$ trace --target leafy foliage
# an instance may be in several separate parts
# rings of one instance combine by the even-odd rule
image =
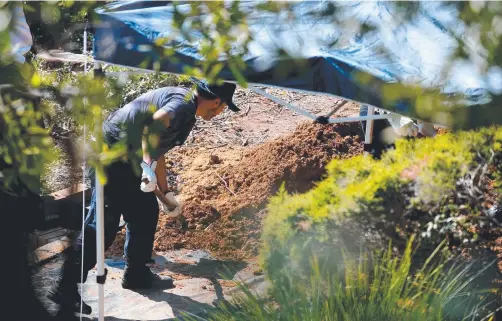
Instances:
[[[46,131],[42,129],[39,124],[43,111],[39,109],[35,101],[26,98],[23,92],[14,90],[8,91],[4,90],[1,99],[2,103],[13,107],[2,111],[2,119],[0,119],[0,136],[2,140],[0,147],[0,163],[3,168],[0,177],[5,186],[16,185],[19,180],[23,181],[33,192],[39,192],[38,175],[42,170],[43,160],[50,160],[53,155],[49,152],[52,142]],[[17,124],[17,126],[2,126],[4,123]]]
[[[67,51],[82,53],[83,33],[86,23],[89,23],[92,17],[92,10],[103,3],[96,1],[29,1],[24,4],[25,15],[34,39],[34,48],[36,51],[56,49],[62,49]]]
[[[393,255],[391,247],[375,255],[361,253],[359,257],[340,256],[336,265],[326,266],[319,262],[314,255],[305,252],[305,257],[311,260],[311,269],[301,280],[294,274],[283,274],[278,278],[272,278],[268,296],[261,296],[254,293],[245,286],[241,284],[242,294],[236,296],[232,303],[223,304],[220,310],[212,314],[206,319],[215,321],[222,320],[327,320],[331,321],[344,320],[422,320],[478,320],[491,317],[489,313],[483,310],[490,302],[489,296],[479,299],[483,295],[474,291],[472,281],[476,276],[469,280],[466,266],[448,266],[444,264],[446,256],[440,252],[443,247],[439,247],[417,271],[412,272],[412,239],[409,240],[402,258],[397,258]]]
[[[389,153],[380,161],[358,158],[346,161],[334,161],[329,167],[329,176],[310,193],[292,196],[282,193],[270,203],[270,214],[265,224],[263,259],[266,270],[273,281],[273,302],[264,302],[250,295],[239,302],[240,311],[226,310],[213,318],[243,320],[247,319],[314,320],[364,319],[412,320],[425,313],[435,320],[444,320],[444,302],[462,290],[444,276],[439,267],[428,269],[422,274],[410,275],[410,247],[406,247],[405,256],[400,260],[391,258],[390,251],[377,258],[372,270],[361,261],[345,260],[346,268],[339,274],[334,272],[327,280],[318,276],[326,274],[324,267],[332,267],[343,255],[343,250],[358,247],[358,234],[381,245],[380,237],[391,238],[400,246],[409,232],[421,232],[420,236],[434,244],[446,234],[456,240],[475,240],[475,228],[493,224],[484,213],[484,207],[480,199],[486,192],[488,178],[495,180],[495,189],[500,189],[500,158],[502,146],[502,134],[498,127],[479,131],[445,135],[437,139],[398,143],[397,150]],[[89,162],[104,177],[104,166],[116,159],[135,156],[122,145],[108,149],[99,130],[102,120],[108,112],[161,82],[165,83],[185,81],[156,74],[132,77],[130,84],[119,79],[112,81],[74,73],[65,66],[62,72],[45,72],[27,64],[21,65],[14,63],[8,53],[10,49],[9,24],[0,29],[0,74],[2,87],[0,107],[0,160],[3,164],[0,179],[5,186],[19,179],[36,190],[44,162],[52,160],[50,132],[41,122],[45,118],[50,128],[60,120],[73,122],[73,129],[78,131],[85,124],[97,139],[91,143],[92,152]],[[197,52],[206,58],[200,65],[184,70],[185,74],[206,78],[211,82],[218,82],[223,65],[220,58],[226,56],[228,66],[242,86],[247,85],[242,72],[250,38],[246,14],[240,11],[237,2],[209,2],[190,2],[188,11],[176,10],[173,24],[178,31],[172,38],[160,39],[156,48],[164,59],[172,59],[173,50],[162,45],[173,42],[181,34],[190,43],[189,30],[196,30],[200,36]],[[43,36],[39,33],[71,34],[72,27],[87,21],[87,12],[96,2],[61,1],[52,3],[38,3],[40,9],[27,6],[27,11],[40,21],[39,28],[34,28],[35,42],[42,41],[46,48],[63,47],[61,39],[70,39],[69,50],[80,48],[80,37]],[[502,46],[500,28],[501,4],[496,2],[458,3],[468,32],[475,34],[480,44],[488,53],[482,64],[488,81],[499,73]],[[434,120],[446,117],[438,91],[425,91],[417,87],[394,84],[377,84],[374,90],[381,90],[388,103],[404,98],[417,101],[420,111],[416,116]],[[256,10],[288,13],[290,4],[271,1],[257,4]],[[456,55],[450,60],[477,59],[459,37]],[[321,13],[322,18],[331,18],[336,26],[338,8],[330,2]],[[413,14],[419,11],[419,3],[406,9],[402,19],[413,19]],[[451,109],[459,120],[468,116],[479,117],[468,111]],[[2,18],[10,17],[9,5],[0,4]],[[492,91],[495,106],[501,101],[501,92]],[[277,57],[286,57],[288,53],[278,46]],[[362,25],[360,32],[372,32],[372,26]],[[501,113],[491,113],[496,121]],[[358,229],[363,222],[368,229]],[[363,82],[373,79],[359,79]]]
[[[483,199],[492,194],[493,202],[500,191],[500,186],[490,182],[500,182],[500,161],[502,154],[502,129],[494,127],[477,131],[451,133],[432,138],[409,141],[398,140],[396,149],[387,152],[380,161],[361,156],[345,160],[335,160],[328,164],[328,176],[312,190],[307,193],[298,195],[287,195],[284,191],[274,198],[269,205],[269,214],[264,223],[262,261],[267,272],[272,275],[283,273],[295,265],[295,274],[302,275],[310,268],[303,253],[316,253],[321,261],[346,248],[351,252],[357,251],[360,246],[372,246],[377,247],[390,238],[398,247],[404,244],[409,234],[417,233],[424,249],[435,246],[447,236],[451,246],[462,243],[474,244],[482,239],[493,237],[488,231],[499,226],[499,222],[487,213],[488,204]]]
[[[193,84],[190,81],[189,77],[163,73],[154,72],[148,73],[130,75],[126,77],[112,78],[106,79],[113,84],[109,86],[117,89],[115,93],[119,97],[118,99],[120,106],[127,104],[145,92],[162,87],[171,86],[184,86],[189,87]],[[119,67],[111,67],[109,71],[130,71],[130,69]]]
[[[183,71],[187,75],[206,78],[211,82],[220,82],[220,71],[225,67],[229,68],[242,86],[247,85],[242,73],[245,67],[243,60],[248,52],[247,46],[251,40],[248,24],[248,12],[278,13],[286,17],[290,16],[295,3],[267,1],[254,4],[246,3],[248,9],[243,11],[240,2],[213,2],[176,3],[173,26],[177,31],[163,39],[159,39],[154,49],[159,52],[161,59],[175,59],[173,48],[165,44],[176,44],[181,38],[188,43],[193,43],[192,35],[197,34],[197,46],[193,48],[206,59],[198,65]],[[81,39],[65,36],[71,34],[79,34],[83,24],[93,17],[90,14],[93,8],[103,4],[94,1],[84,2],[62,1],[50,3],[27,3],[25,8],[28,18],[32,23],[35,42],[46,42],[47,47],[64,47],[71,50],[81,47]],[[501,46],[497,26],[497,17],[502,7],[497,3],[484,3],[475,5],[459,5],[467,30],[476,29],[477,16],[473,12],[481,13],[487,19],[483,23],[479,36],[482,44],[492,51],[486,65],[488,73],[491,66],[497,63],[496,52],[500,51]],[[414,99],[426,109],[419,115],[425,119],[445,118],[445,111],[441,109],[441,100],[437,91],[426,91],[414,86],[402,86],[395,84],[375,84],[377,89],[382,91],[384,97],[389,98],[383,103],[389,103],[398,99]],[[369,32],[373,30],[371,25],[364,25],[354,29],[350,26],[351,22],[343,21],[342,7],[330,2],[322,7],[313,6],[309,14],[335,26],[355,32]],[[120,103],[128,101],[138,94],[126,87],[115,91],[108,82],[101,88],[102,96],[96,100],[98,106],[105,104],[104,110],[117,107]],[[86,122],[81,118],[83,110],[72,108],[61,114],[55,106],[50,106],[41,113],[51,112],[55,115],[64,115],[80,126],[98,121],[88,116],[96,112],[88,113]],[[54,89],[62,91],[64,82],[45,80],[41,72],[34,78],[24,73],[24,86],[40,88],[50,81]],[[134,80],[146,88],[152,88],[157,81],[165,82],[167,76],[156,75],[143,78],[139,76]],[[406,5],[395,4],[404,8],[402,19],[413,19],[414,15],[419,12],[421,4]],[[9,46],[9,27],[0,31],[0,52],[7,53]],[[465,47],[463,40],[459,38],[458,44],[462,59],[476,59]],[[275,48],[279,58],[289,57],[290,53],[279,45]],[[471,116],[462,111],[455,111],[451,108],[450,112],[458,112],[458,120]],[[43,40],[47,33],[57,41]],[[5,64],[10,60],[4,53],[1,60]],[[75,98],[83,100],[84,96],[81,90]],[[100,82],[89,77],[88,81],[95,83]],[[115,153],[113,157],[121,157],[122,153]],[[156,61],[153,66],[157,68],[160,64]],[[291,69],[291,66],[284,66],[284,70]],[[100,118],[107,113],[98,113]],[[2,6],[2,12],[9,9]],[[373,81],[370,79],[361,79],[361,81]],[[2,70],[2,75],[9,72]],[[73,104],[80,104],[74,99]],[[115,93],[110,97],[110,91]]]

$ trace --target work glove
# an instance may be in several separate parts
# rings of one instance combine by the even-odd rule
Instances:
[[[141,166],[143,170],[141,178],[142,183],[141,181],[140,189],[144,192],[153,192],[156,188],[157,183],[157,179],[155,174],[155,170],[157,163],[156,161],[153,161],[151,165],[148,165],[146,162],[142,161]]]
[[[397,134],[401,136],[415,136],[417,135],[419,130],[417,125],[411,119],[406,117],[402,117],[398,115],[393,114],[389,121],[395,132]]]
[[[173,218],[178,216],[181,214],[181,210],[182,206],[181,205],[177,200],[172,192],[165,193],[165,197],[169,200],[174,204],[176,204],[176,208],[174,210],[170,211],[168,207],[162,201],[158,200],[160,205],[161,205],[161,211],[163,212],[169,217]]]
[[[425,136],[429,137],[433,137],[436,135],[436,131],[433,124],[424,122],[419,122],[418,125],[419,133]]]
[[[400,128],[399,129],[397,133],[402,136],[406,136],[409,137],[413,136],[417,136],[419,129],[417,125],[413,122],[411,122]]]

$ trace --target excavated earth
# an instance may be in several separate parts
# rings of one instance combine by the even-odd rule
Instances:
[[[257,254],[263,218],[266,214],[266,203],[271,196],[275,195],[283,183],[289,193],[305,192],[324,176],[326,163],[335,158],[350,158],[363,152],[363,136],[359,123],[328,125],[306,123],[298,126],[294,132],[250,149],[237,146],[219,148],[203,151],[198,148],[181,148],[174,150],[167,155],[167,163],[171,186],[180,193],[180,198],[183,203],[182,220],[172,219],[161,213],[155,239],[155,251],[163,251],[182,248],[208,250],[214,255],[223,259],[242,259],[251,257]],[[111,256],[123,254],[124,230],[119,233],[115,242],[108,252]]]

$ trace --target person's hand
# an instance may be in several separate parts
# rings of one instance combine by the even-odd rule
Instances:
[[[153,161],[151,165],[148,165],[146,162],[142,161],[141,166],[143,170],[141,178],[141,182],[140,189],[144,192],[152,192],[156,189],[157,179],[155,174],[155,170],[157,162]]]
[[[177,200],[172,192],[169,192],[165,194],[165,196],[172,204],[176,204],[176,208],[174,210],[170,211],[166,204],[165,204],[159,200],[159,204],[161,204],[161,211],[165,213],[168,216],[172,218],[179,216],[181,214],[181,210],[182,206],[181,205]]]

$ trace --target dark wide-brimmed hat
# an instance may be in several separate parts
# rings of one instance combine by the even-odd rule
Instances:
[[[232,100],[234,93],[236,89],[236,84],[226,82],[221,85],[211,84],[213,85],[208,85],[207,82],[198,79],[192,78],[192,80],[195,84],[197,86],[197,90],[205,92],[208,95],[214,97],[214,99],[218,98],[227,105],[229,109],[236,112],[241,110],[234,104]]]

